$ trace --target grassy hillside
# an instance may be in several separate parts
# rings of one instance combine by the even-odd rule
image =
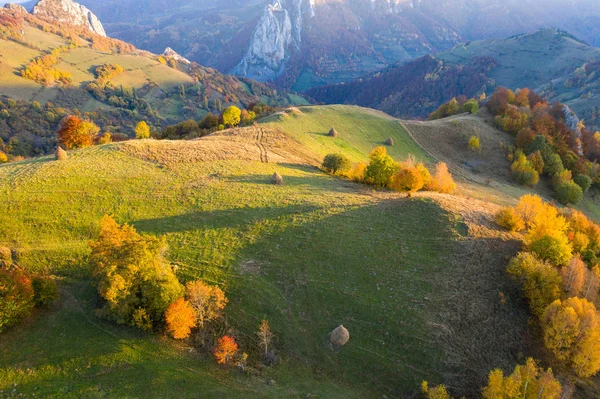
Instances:
[[[477,392],[491,367],[515,365],[519,353],[527,352],[526,314],[517,299],[498,307],[498,290],[519,296],[502,272],[504,259],[515,251],[514,245],[497,237],[479,241],[469,235],[470,221],[438,205],[444,197],[409,199],[324,175],[309,164],[331,150],[345,151],[356,159],[365,159],[368,151],[391,135],[397,143],[390,151],[398,158],[410,153],[429,160],[398,122],[377,112],[350,107],[309,107],[254,128],[230,131],[191,142],[148,141],[112,144],[74,152],[63,163],[47,157],[0,166],[0,244],[18,249],[19,264],[31,271],[45,271],[60,278],[61,300],[53,309],[38,314],[6,334],[0,343],[0,390],[49,397],[113,396],[162,397],[176,394],[182,397],[353,397],[410,396],[424,379],[446,383],[461,392]],[[96,235],[99,219],[105,214],[113,214],[118,221],[131,223],[143,233],[166,235],[170,248],[169,258],[177,265],[180,279],[202,278],[220,285],[228,295],[227,321],[243,344],[249,347],[261,318],[270,320],[283,362],[254,378],[216,367],[212,360],[183,344],[106,322],[93,314],[98,304],[86,261],[88,240]],[[338,352],[330,349],[327,334],[341,323],[349,329],[352,341]],[[267,183],[275,170],[285,178],[284,187]],[[338,140],[321,136],[333,124],[340,133]],[[474,209],[478,203],[475,199],[468,204]]]
[[[54,137],[58,124],[64,115],[81,113],[98,124],[102,132],[132,136],[135,125],[143,119],[156,131],[167,125],[191,119],[200,120],[209,112],[219,114],[231,104],[243,108],[261,102],[276,106],[307,103],[303,97],[279,92],[263,84],[222,74],[213,69],[194,64],[187,64],[136,49],[129,44],[59,24],[50,24],[31,15],[0,8],[0,137],[6,145],[0,145],[0,150],[12,156],[31,156],[50,153],[56,146]],[[100,66],[109,72],[100,77]],[[17,143],[8,145],[11,139]]]
[[[553,29],[546,29],[534,33],[515,36],[505,39],[486,40],[474,41],[464,45],[460,45],[447,52],[439,54],[437,58],[459,64],[469,62],[478,57],[491,57],[499,63],[488,75],[492,79],[496,80],[497,84],[512,88],[519,88],[528,87],[534,89],[564,75],[567,71],[572,71],[588,61],[600,58],[600,49],[587,45],[565,32]]]
[[[600,85],[597,80],[598,66],[596,62],[600,57],[600,49],[589,45],[562,31],[555,29],[545,29],[529,34],[519,35],[504,39],[493,39],[474,41],[459,45],[446,52],[395,65],[381,72],[350,83],[315,88],[307,91],[307,95],[319,102],[353,104],[379,109],[395,116],[408,119],[416,117],[425,118],[440,105],[453,98],[462,95],[471,97],[493,92],[496,86],[504,86],[514,90],[527,87],[539,91],[552,102],[561,101],[570,106],[591,125],[600,126],[598,111],[600,104]]]
[[[428,159],[426,154],[412,139],[397,119],[378,111],[366,108],[340,105],[292,108],[283,113],[276,114],[262,120],[261,124],[283,131],[322,158],[329,153],[338,152],[344,153],[355,161],[366,160],[368,154],[374,147],[383,145],[389,137],[393,138],[396,145],[388,148],[388,152],[397,159],[404,159],[407,155],[412,154],[423,161]],[[336,138],[328,137],[328,133],[333,126],[340,135]]]

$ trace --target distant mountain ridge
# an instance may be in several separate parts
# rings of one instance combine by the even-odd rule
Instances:
[[[557,29],[544,29],[531,34],[516,35],[505,39],[488,39],[457,46],[446,52],[391,67],[384,71],[349,83],[315,88],[308,91],[308,95],[318,102],[353,104],[380,109],[393,115],[406,118],[415,117],[425,117],[443,103],[456,96],[463,95],[470,97],[492,92],[498,85],[514,89],[528,87],[538,91],[551,101],[561,101],[570,107],[590,125],[600,127],[600,80],[596,77],[600,72],[600,49],[587,44],[568,33]]]
[[[64,23],[89,29],[93,33],[103,36],[107,36],[102,24],[96,15],[86,7],[72,0],[39,0],[41,1],[27,3],[23,6],[32,6],[31,13],[36,16],[47,21],[53,22]],[[11,7],[11,3],[6,3],[7,8]]]
[[[478,39],[502,38],[521,33],[530,33],[542,28],[560,28],[593,45],[600,45],[600,8],[595,0],[574,0],[567,2],[559,0],[272,0],[182,0],[175,2],[160,0],[107,0],[100,3],[90,0],[80,0],[99,16],[110,35],[157,53],[170,46],[185,58],[231,73],[263,80],[273,80],[283,87],[292,87],[298,91],[320,85],[348,81],[373,71],[383,69],[399,61],[407,61],[424,55],[447,50],[460,43]]]

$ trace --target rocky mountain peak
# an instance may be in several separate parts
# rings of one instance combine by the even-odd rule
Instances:
[[[190,64],[191,62],[186,58],[182,56],[170,47],[167,47],[164,51],[162,55],[166,57],[174,59],[179,62],[185,63],[186,64]]]
[[[50,21],[69,24],[86,28],[95,33],[102,36],[106,36],[104,28],[102,24],[95,14],[91,12],[88,8],[72,0],[40,0],[34,7],[32,13],[40,18]]]
[[[6,3],[4,7],[9,10],[10,10],[19,14],[27,14],[28,12],[26,8],[19,4],[11,3]]]

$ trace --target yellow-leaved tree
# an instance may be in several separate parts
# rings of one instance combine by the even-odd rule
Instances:
[[[595,305],[583,298],[572,297],[563,301],[559,300],[554,301],[546,310],[542,319],[542,327],[545,345],[558,359],[567,361],[571,364],[574,371],[581,377],[589,377],[597,374],[600,369],[600,334],[598,330],[600,319]]]
[[[512,374],[505,376],[502,370],[496,369],[491,371],[488,378],[488,384],[482,391],[482,398],[487,399],[559,399],[562,392],[562,387],[560,383],[554,376],[551,369],[545,370],[538,365],[533,358],[528,358],[524,365],[517,365]]]
[[[163,256],[166,249],[166,242],[164,238],[138,234],[132,226],[125,224],[121,226],[110,216],[104,216],[100,223],[100,231],[96,239],[89,243],[91,249],[90,262],[99,293],[105,303],[100,313],[122,324],[126,323],[145,329],[151,328],[153,323],[160,321],[170,304],[183,296],[184,290],[176,277],[172,267]]]
[[[144,121],[140,121],[136,126],[135,131],[135,135],[137,139],[147,139],[151,137],[151,133],[149,125]]]

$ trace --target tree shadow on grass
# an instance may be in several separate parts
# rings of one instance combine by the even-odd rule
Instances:
[[[408,397],[417,391],[422,380],[426,379],[447,384],[462,394],[477,396],[484,385],[489,371],[499,366],[517,364],[522,353],[531,353],[532,348],[527,329],[528,309],[519,298],[519,292],[504,272],[505,257],[515,254],[515,244],[498,239],[469,240],[467,248],[456,235],[456,220],[434,203],[415,199],[385,201],[333,214],[272,234],[266,234],[240,251],[236,262],[251,261],[260,267],[259,272],[248,275],[241,269],[229,288],[231,296],[237,298],[233,319],[245,319],[252,315],[267,315],[279,337],[280,347],[292,358],[310,365],[315,371],[371,391],[393,396]],[[351,342],[338,352],[332,352],[328,345],[327,333],[341,323],[350,330]],[[499,303],[498,292],[503,292],[512,299],[506,303]]]
[[[195,212],[174,216],[133,221],[132,224],[141,232],[157,234],[178,233],[203,229],[241,228],[264,220],[272,220],[283,216],[300,215],[310,213],[322,208],[314,205],[296,205],[298,206],[255,208],[237,208],[217,211]]]

